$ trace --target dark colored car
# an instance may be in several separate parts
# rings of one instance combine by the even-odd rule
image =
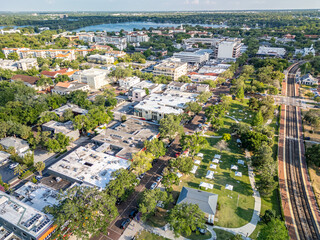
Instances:
[[[122,202],[122,201],[119,197],[116,201],[116,205],[120,205]]]
[[[207,229],[198,227],[197,227],[196,230],[200,232],[200,234],[204,235],[205,233],[206,235]]]
[[[310,137],[306,137],[303,139],[307,140],[310,140]]]
[[[134,209],[130,212],[129,217],[129,218],[134,219],[138,212],[138,209]]]
[[[120,226],[121,229],[124,229],[130,224],[131,220],[130,218],[127,218],[123,220]]]
[[[139,175],[139,178],[140,180],[143,179],[146,174],[147,173],[143,173]]]

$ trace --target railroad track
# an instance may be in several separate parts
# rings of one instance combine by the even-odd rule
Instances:
[[[293,224],[295,227],[295,239],[307,240],[320,239],[319,229],[307,194],[307,190],[304,182],[302,169],[303,169],[301,157],[301,150],[299,133],[298,112],[298,108],[295,106],[286,106],[285,113],[285,155],[284,159],[285,163],[286,179],[286,184],[288,192],[288,195],[291,207],[291,213],[293,220]],[[289,70],[287,82],[287,97],[296,97],[295,74],[300,64],[295,65]]]

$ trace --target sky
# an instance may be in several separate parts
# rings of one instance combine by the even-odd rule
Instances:
[[[219,10],[248,10],[255,9],[259,10],[270,9],[320,9],[320,0],[0,0],[0,11],[180,11]]]

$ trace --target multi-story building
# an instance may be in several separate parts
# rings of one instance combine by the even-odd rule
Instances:
[[[216,58],[221,59],[234,59],[238,58],[241,54],[241,53],[240,49],[243,44],[242,44],[240,39],[229,39],[221,41],[220,42],[216,44],[215,50],[215,54]]]
[[[88,62],[98,63],[105,64],[113,64],[114,62],[114,57],[108,54],[104,55],[96,54],[92,55],[91,55],[87,57]]]
[[[12,71],[21,70],[25,71],[29,69],[35,68],[38,69],[38,66],[37,59],[33,58],[29,58],[27,59],[21,59],[17,61],[9,60],[4,60],[0,59],[0,68],[12,70]]]
[[[5,231],[5,235],[1,237],[4,239],[12,233],[19,238],[25,240],[40,240],[49,239],[54,229],[52,216],[48,215],[25,203],[19,200],[12,196],[0,191],[0,224],[3,228],[0,234],[1,234]]]
[[[173,114],[177,115],[182,113],[186,107],[188,102],[196,101],[198,94],[178,91],[174,90],[168,90],[161,94],[152,94],[138,104],[134,108],[134,115],[148,120],[160,121],[165,115],[169,114]]]
[[[202,50],[190,51],[186,51],[182,52],[174,53],[173,57],[178,59],[182,62],[197,64],[199,64],[208,61],[210,57],[210,54],[213,53],[213,50],[209,49],[200,49]]]
[[[134,85],[130,91],[128,96],[129,100],[136,101],[142,101],[144,97],[148,96],[147,95],[147,91],[150,93],[148,94],[160,92],[164,90],[165,88],[165,84],[157,84],[150,81],[143,81]]]
[[[76,54],[78,54],[81,56],[86,56],[88,52],[93,51],[92,49],[41,49],[37,50],[26,48],[3,48],[2,50],[6,57],[11,53],[16,52],[18,55],[20,59],[33,58],[39,58],[37,57],[46,58],[58,58],[66,60],[75,60],[76,58]]]
[[[133,77],[129,77],[121,79],[118,80],[119,86],[121,89],[128,90],[132,87],[140,82],[140,78],[139,78],[135,76]]]
[[[172,78],[172,80],[178,80],[178,78],[182,76],[187,74],[187,63],[182,63],[182,62],[171,59],[168,59],[159,64],[155,66],[154,67],[153,74],[157,76],[158,75],[163,75],[168,76]]]
[[[186,45],[192,45],[200,43],[207,46],[212,48],[216,46],[217,43],[221,41],[221,39],[215,38],[190,38],[188,39],[183,39],[183,44]]]
[[[127,32],[126,34],[125,32],[126,39],[127,37],[127,42],[132,43],[148,42],[150,39],[150,37],[146,34],[142,32]]]
[[[107,36],[105,33],[101,33],[94,36],[94,42],[98,43],[99,45],[102,44],[102,45],[107,44],[111,44],[115,46],[117,48],[122,51],[123,50],[126,48],[127,48],[127,38],[125,37]]]
[[[105,85],[108,84],[108,74],[111,73],[107,70],[99,69],[89,69],[87,70],[79,71],[72,75],[71,79],[79,82],[82,83],[88,84],[90,88],[95,90],[99,89]]]

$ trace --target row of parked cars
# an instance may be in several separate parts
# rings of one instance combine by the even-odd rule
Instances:
[[[123,220],[120,226],[121,229],[125,229],[130,223],[132,219],[133,220],[137,215],[139,211],[137,210],[139,209],[134,208],[136,209],[132,209],[129,215],[129,217]]]

